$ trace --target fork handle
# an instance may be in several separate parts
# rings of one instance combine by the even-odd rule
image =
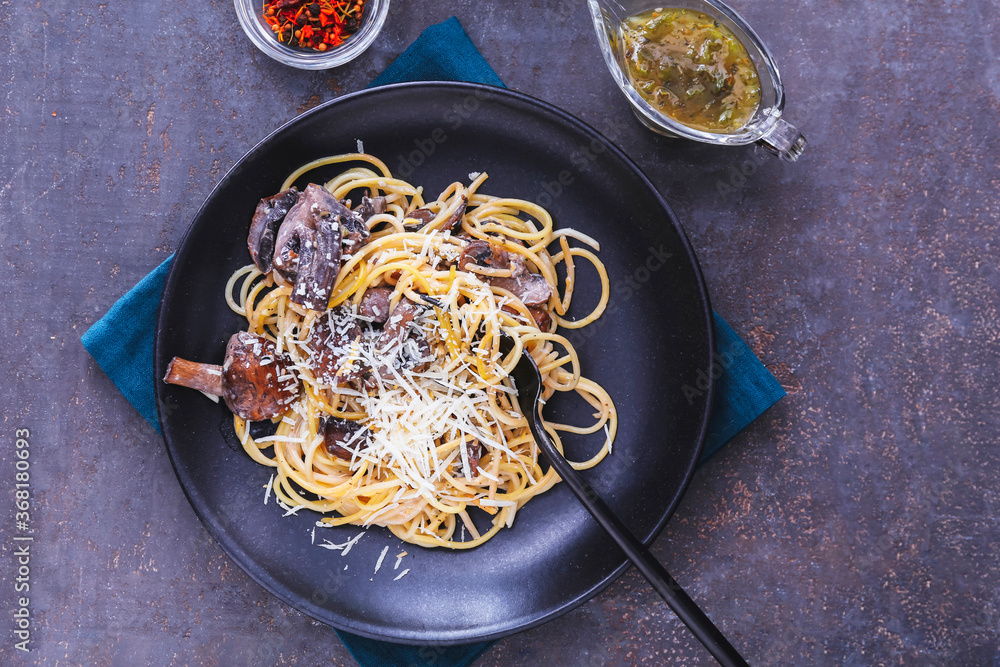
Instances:
[[[560,454],[542,427],[540,417],[529,421],[533,434],[550,463],[590,513],[619,546],[629,559],[648,580],[668,605],[720,664],[726,667],[749,666],[745,660],[707,616],[687,594],[663,566]]]

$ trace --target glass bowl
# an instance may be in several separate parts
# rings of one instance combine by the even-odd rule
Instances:
[[[294,48],[280,43],[263,17],[263,0],[233,0],[239,22],[247,36],[255,46],[268,56],[286,65],[307,70],[325,70],[342,65],[354,59],[371,45],[381,30],[385,22],[390,2],[386,0],[366,0],[361,24],[358,31],[336,48],[323,52]]]
[[[743,145],[756,143],[787,161],[796,161],[806,147],[806,139],[794,126],[781,118],[784,105],[784,93],[778,69],[770,52],[750,26],[733,10],[718,0],[587,0],[605,62],[619,87],[626,96],[639,120],[651,130],[668,136],[685,138],[717,145]],[[730,29],[746,48],[758,73],[761,87],[761,98],[759,106],[753,117],[737,131],[729,133],[715,133],[698,130],[667,117],[652,106],[634,89],[624,68],[621,24],[627,17],[658,8],[692,9],[713,17]]]

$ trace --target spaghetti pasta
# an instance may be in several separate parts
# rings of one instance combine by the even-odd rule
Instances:
[[[247,320],[246,331],[271,341],[302,382],[301,397],[276,419],[277,429],[267,438],[253,438],[249,422],[235,415],[235,429],[249,457],[275,470],[271,490],[287,509],[307,508],[324,514],[323,524],[384,525],[404,541],[427,547],[473,548],[513,523],[518,508],[559,481],[555,471],[542,466],[525,419],[519,412],[508,375],[522,354],[531,354],[542,373],[545,401],[557,392],[577,392],[594,410],[594,423],[584,427],[545,422],[545,428],[561,451],[560,433],[600,434],[604,442],[590,460],[572,464],[579,470],[597,465],[610,451],[618,424],[613,400],[601,386],[583,376],[578,354],[559,330],[583,327],[600,318],[611,292],[596,240],[573,230],[555,230],[549,212],[532,202],[483,194],[487,174],[470,174],[471,184],[453,183],[436,199],[425,202],[423,189],[392,176],[386,165],[371,155],[356,153],[330,157],[304,165],[286,178],[282,191],[321,167],[344,166],[344,170],[321,186],[343,202],[361,192],[381,200],[383,211],[369,212],[367,240],[343,256],[325,308],[310,309],[292,299],[293,284],[277,270],[264,273],[253,264],[234,272],[225,289],[228,306]],[[603,289],[593,312],[576,321],[567,318],[581,259],[595,266]],[[501,353],[501,335],[513,338],[513,352]]]

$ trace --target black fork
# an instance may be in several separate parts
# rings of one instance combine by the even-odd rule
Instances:
[[[596,520],[614,540],[640,572],[645,576],[668,605],[721,665],[728,667],[748,666],[746,661],[662,565],[634,535],[558,451],[541,424],[541,375],[532,357],[524,350],[511,375],[518,392],[517,399],[520,408],[527,420],[535,441],[553,468]],[[505,334],[501,338],[500,349],[507,355],[513,348],[513,340]]]

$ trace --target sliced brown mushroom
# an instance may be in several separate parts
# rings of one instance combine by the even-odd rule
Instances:
[[[365,222],[358,214],[347,209],[349,215],[340,214],[340,221],[343,232],[343,244],[344,252],[349,255],[355,253],[368,242],[371,235]]]
[[[254,263],[262,273],[268,273],[272,269],[275,244],[275,238],[281,222],[297,201],[299,196],[298,190],[293,187],[270,197],[261,199],[257,207],[252,221],[248,238],[248,247]]]
[[[169,364],[163,382],[192,388],[210,394],[222,397],[228,407],[241,418],[253,421],[271,419],[282,415],[297,398],[300,391],[300,382],[287,358],[277,354],[275,344],[264,337],[247,332],[238,332],[231,337],[227,345],[225,360],[222,366],[193,362],[176,357]]]
[[[355,450],[364,449],[369,445],[367,439],[357,435],[367,427],[356,421],[330,417],[324,417],[320,424],[320,430],[324,438],[324,446],[331,455],[343,459],[352,459],[352,452],[345,448],[349,443]]]
[[[465,195],[461,195],[461,204],[456,210],[444,223],[441,227],[442,231],[452,230],[460,226],[468,204],[468,199]]]
[[[362,316],[369,319],[375,323],[383,324],[389,319],[389,306],[392,290],[384,287],[377,287],[367,289],[362,297],[359,306],[359,311]]]
[[[510,266],[513,275],[509,277],[489,277],[488,282],[492,285],[504,289],[512,293],[523,303],[527,306],[537,306],[547,303],[553,292],[552,287],[542,275],[530,272],[521,256],[515,254],[511,256]]]
[[[404,230],[408,232],[413,232],[418,231],[435,218],[437,214],[426,208],[419,208],[407,213],[404,217]],[[412,220],[416,222],[407,223],[406,220]]]
[[[470,480],[478,476],[477,470],[480,460],[484,454],[484,447],[476,438],[465,442],[466,453],[468,458],[469,468],[469,475],[465,478]],[[452,464],[455,474],[461,476],[465,476],[461,454],[453,460]]]
[[[538,328],[544,332],[548,332],[551,326],[552,318],[550,314],[544,309],[539,307],[529,306],[528,309],[532,316]]]
[[[506,269],[510,267],[510,261],[508,253],[503,248],[488,241],[479,239],[474,239],[467,244],[459,257],[458,268],[464,270],[469,270],[469,264],[495,269]]]
[[[367,223],[369,219],[375,215],[384,214],[387,209],[387,198],[382,196],[371,197],[364,195],[358,207],[354,208],[354,212],[360,217],[363,222]]]
[[[292,285],[291,301],[311,310],[326,310],[334,281],[339,270],[342,251],[341,228],[357,237],[368,232],[362,221],[323,187],[310,183],[285,218],[278,231],[273,262],[274,270]]]
[[[375,352],[383,360],[376,371],[385,381],[394,378],[396,372],[403,369],[415,372],[421,372],[429,366],[432,349],[421,330],[411,326],[415,317],[420,313],[421,307],[406,299],[401,299],[391,312],[376,343]]]
[[[479,461],[483,454],[483,449],[481,443],[477,440],[474,440],[466,442],[466,447],[471,477],[477,476],[477,470],[479,463]]]
[[[528,306],[527,308],[535,325],[543,332],[548,332],[551,326],[552,318],[549,312],[542,307],[534,306]],[[524,317],[517,308],[507,305],[503,305],[502,310],[516,316],[523,321]]]
[[[420,311],[420,307],[404,297],[395,306],[386,322],[376,348],[377,352],[381,354],[389,353],[393,347],[403,342],[410,332],[410,326],[416,316]]]
[[[334,386],[359,378],[370,369],[359,352],[362,341],[363,331],[357,320],[344,307],[339,307],[317,318],[313,325],[307,342],[316,379],[323,384]]]
[[[431,222],[437,217],[438,214],[426,208],[418,208],[405,215],[405,219],[410,219],[417,222],[406,223],[404,219],[404,230],[408,232],[418,231]],[[440,226],[441,231],[448,231],[453,230],[460,225],[468,204],[468,199],[465,195],[461,195],[461,203],[454,213]]]

